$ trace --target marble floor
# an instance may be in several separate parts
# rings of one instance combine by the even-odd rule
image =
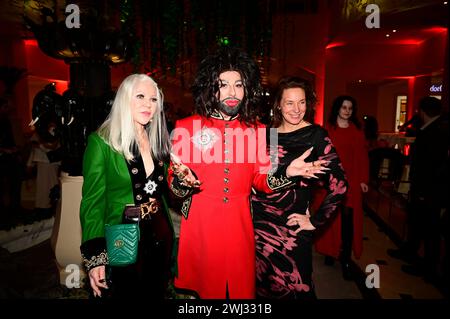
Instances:
[[[402,272],[401,267],[406,262],[390,257],[385,251],[390,248],[398,248],[380,226],[375,223],[373,219],[366,215],[364,221],[364,251],[360,259],[355,261],[361,271],[370,270],[366,273],[373,273],[373,268],[378,267],[379,271],[379,286],[376,290],[381,299],[440,299],[445,298],[442,292],[434,286],[426,281],[421,277],[412,276]]]

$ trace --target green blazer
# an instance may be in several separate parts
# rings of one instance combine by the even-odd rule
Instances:
[[[112,225],[121,223],[124,207],[128,204],[135,205],[133,187],[127,163],[124,156],[113,150],[97,133],[93,133],[89,137],[83,160],[83,174],[84,178],[82,190],[82,198],[80,208],[80,219],[82,230],[82,244],[80,248],[85,266],[88,271],[97,266],[107,264],[106,244],[104,236],[104,228],[106,223]],[[166,198],[162,196],[163,211],[166,215],[173,234],[173,227],[169,212]],[[167,167],[165,164],[164,169],[164,173],[167,177]]]
[[[104,141],[97,133],[92,133],[88,139],[88,144],[84,155],[83,166],[83,176],[82,199],[80,209],[80,215],[82,230],[82,241],[83,243],[89,240],[100,237],[104,237],[104,224],[117,224],[121,223],[123,210],[126,204],[134,204],[132,185],[126,161],[123,155],[116,152],[108,145]]]

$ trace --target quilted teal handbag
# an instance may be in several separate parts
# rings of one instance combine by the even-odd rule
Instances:
[[[132,264],[136,262],[138,250],[138,246],[140,235],[139,225],[135,223],[129,224],[121,224],[113,225],[105,224],[105,233],[106,243],[109,265],[114,266],[124,266]]]

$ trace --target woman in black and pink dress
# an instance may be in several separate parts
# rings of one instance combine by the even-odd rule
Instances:
[[[286,165],[309,149],[304,158],[306,162],[328,161],[326,172],[308,177],[299,177],[295,187],[270,194],[255,193],[252,197],[252,204],[256,244],[256,289],[258,298],[286,298],[290,299],[315,298],[314,287],[312,281],[312,248],[314,231],[324,225],[336,212],[336,208],[344,197],[347,187],[345,174],[337,154],[325,129],[318,125],[312,124],[314,105],[316,101],[315,94],[309,82],[296,77],[287,77],[280,80],[273,109],[273,121],[271,126],[278,131],[278,165]],[[319,184],[326,189],[326,195],[316,211],[312,211],[311,206],[312,189]]]

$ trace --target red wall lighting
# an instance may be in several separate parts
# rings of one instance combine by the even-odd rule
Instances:
[[[347,44],[344,42],[331,42],[333,43],[329,43],[326,47],[326,49],[329,49],[337,47],[345,46]]]
[[[38,46],[37,40],[35,39],[26,39],[28,40],[24,40],[24,44],[27,46]]]

